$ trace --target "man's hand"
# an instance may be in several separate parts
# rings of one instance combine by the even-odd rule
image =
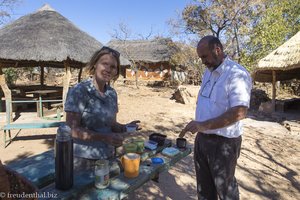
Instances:
[[[188,132],[192,132],[193,134],[197,132],[203,132],[207,130],[217,129],[225,127],[245,118],[247,113],[247,109],[249,109],[245,106],[236,106],[227,110],[226,112],[219,116],[202,122],[194,121],[194,120],[188,123],[186,127],[183,129],[179,135],[179,137],[184,137],[185,133]]]
[[[201,132],[207,130],[207,129],[204,125],[204,123],[196,121],[192,120],[194,121],[189,122],[185,128],[183,129],[179,135],[180,138],[184,137],[187,131],[188,132],[192,132],[190,133],[194,134],[198,132]]]

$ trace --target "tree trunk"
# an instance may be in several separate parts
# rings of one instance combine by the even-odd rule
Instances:
[[[238,37],[238,33],[236,32],[238,32],[237,28],[237,24],[235,24],[234,31],[236,43],[237,52],[238,56],[238,63],[239,63],[241,58],[240,54],[240,50]]]
[[[135,75],[135,80],[136,88],[139,89],[138,82],[138,71],[139,67],[138,66],[139,64],[136,65],[135,63],[134,67]]]
[[[276,73],[273,69],[272,74],[272,112],[275,112],[276,110]]]
[[[6,105],[6,123],[8,123],[12,122],[13,119],[12,114],[13,110],[12,109],[12,96],[11,91],[8,86],[6,82],[4,72],[3,74],[1,63],[0,65],[0,86],[4,94]],[[1,101],[3,100],[1,99],[0,99]]]

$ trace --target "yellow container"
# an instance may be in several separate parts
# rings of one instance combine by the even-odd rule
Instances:
[[[139,155],[135,153],[128,153],[121,157],[121,162],[124,169],[124,176],[128,178],[134,178],[138,176],[139,174],[140,159],[140,155]]]

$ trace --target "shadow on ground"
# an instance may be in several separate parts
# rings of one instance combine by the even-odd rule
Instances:
[[[237,169],[240,173],[244,174],[244,177],[248,177],[248,181],[244,180],[239,180],[239,186],[250,193],[254,194],[262,198],[263,197],[267,199],[284,199],[287,197],[281,194],[290,194],[291,199],[296,199],[300,191],[300,181],[296,179],[299,175],[295,166],[291,162],[287,163],[282,163],[281,160],[286,160],[286,154],[283,154],[282,145],[286,146],[293,146],[289,140],[274,137],[264,134],[257,134],[253,137],[253,130],[248,134],[244,134],[243,139],[244,139],[243,143],[248,143],[247,148],[242,143],[241,155],[243,162],[239,162]],[[289,148],[290,154],[292,155],[297,153],[297,149]],[[269,145],[272,145],[272,149],[270,149]],[[284,182],[286,184],[277,184]],[[268,179],[263,178],[268,176]]]
[[[186,200],[193,199],[197,199],[196,194],[196,181],[192,179],[196,178],[195,177],[195,173],[193,165],[193,157],[194,156],[190,155],[183,159],[174,166],[168,171],[164,172],[160,174],[159,182],[158,183],[151,181],[147,183],[133,193],[129,193],[128,199],[132,200],[147,199],[163,200],[166,199],[179,200],[183,199]]]

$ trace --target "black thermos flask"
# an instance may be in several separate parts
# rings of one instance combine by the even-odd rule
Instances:
[[[62,190],[66,190],[70,189],[73,185],[73,140],[71,134],[71,128],[67,125],[64,124],[57,129],[57,133],[55,143],[55,187],[58,189]]]

